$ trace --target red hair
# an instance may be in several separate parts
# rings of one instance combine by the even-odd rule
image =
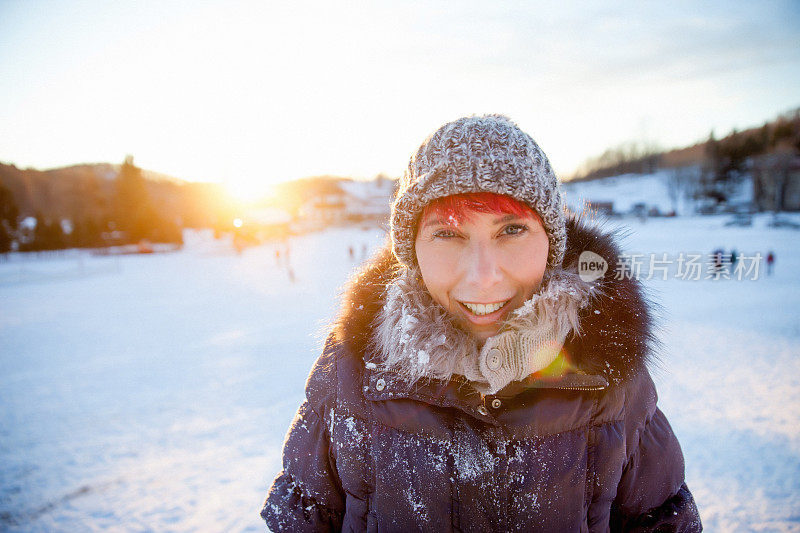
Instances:
[[[419,220],[424,220],[427,216],[432,214],[444,221],[450,221],[457,225],[466,220],[470,220],[470,211],[475,212],[497,214],[513,214],[523,218],[533,217],[541,222],[539,215],[528,205],[509,196],[488,192],[458,194],[435,199],[425,206]]]

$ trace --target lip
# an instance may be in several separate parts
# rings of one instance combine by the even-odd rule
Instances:
[[[499,309],[489,314],[479,316],[472,313],[460,300],[456,300],[465,318],[470,322],[476,325],[487,325],[495,323],[503,317],[508,311],[512,299],[502,300],[495,302],[488,302],[491,303],[498,303],[505,301],[505,305]],[[466,302],[469,303],[485,303],[483,302]]]

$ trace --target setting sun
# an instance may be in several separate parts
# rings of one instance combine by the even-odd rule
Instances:
[[[251,179],[239,179],[229,180],[225,182],[225,188],[234,200],[241,203],[249,203],[258,201],[268,197],[273,194],[274,189],[273,185],[257,178]]]

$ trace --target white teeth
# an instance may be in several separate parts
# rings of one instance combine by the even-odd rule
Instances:
[[[462,302],[472,313],[478,316],[489,314],[494,312],[498,310],[504,306],[508,301],[504,302],[489,304],[474,304],[470,303]]]

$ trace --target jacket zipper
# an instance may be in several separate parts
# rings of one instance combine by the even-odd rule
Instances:
[[[567,386],[563,386],[541,387],[544,388],[548,388],[560,390],[564,390],[587,391],[596,391],[603,390],[607,387],[598,385],[599,386],[579,386],[571,387]]]

